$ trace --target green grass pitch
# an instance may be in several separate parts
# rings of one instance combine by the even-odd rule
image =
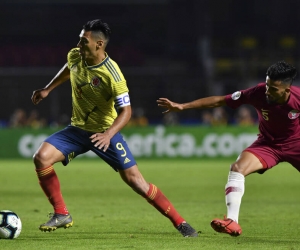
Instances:
[[[300,222],[299,218],[300,204],[299,173],[288,164],[281,164],[263,175],[253,174],[246,178],[246,186],[240,213],[240,222],[244,234],[236,238],[214,232],[210,226],[211,219],[223,216],[226,212],[224,193],[229,167],[232,160],[206,160],[202,159],[192,160],[138,160],[139,167],[146,180],[155,184],[165,193],[182,216],[195,228],[201,232],[198,238],[185,238],[181,236],[168,220],[159,213],[142,198],[133,192],[110,167],[100,160],[92,160],[76,159],[66,167],[56,163],[55,168],[59,176],[64,197],[74,221],[73,227],[69,229],[60,229],[50,233],[43,233],[38,230],[38,226],[46,221],[48,212],[53,212],[51,207],[39,186],[33,165],[31,160],[0,160],[0,209],[7,209],[15,211],[21,218],[23,225],[23,229],[19,238],[12,240],[0,240],[0,250],[13,249],[29,250],[42,249],[106,249],[110,250],[129,249],[152,249],[161,250],[168,249],[172,250],[181,249],[229,249],[280,249],[291,250],[300,249]]]

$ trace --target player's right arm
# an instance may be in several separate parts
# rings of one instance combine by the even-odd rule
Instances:
[[[182,111],[188,109],[200,109],[213,108],[227,105],[225,100],[226,96],[211,96],[191,101],[192,102],[182,103],[183,104],[173,102],[166,98],[160,98],[157,100],[158,106],[167,109],[162,113],[167,113],[173,111],[173,112],[177,112]]]
[[[34,91],[32,96],[31,99],[34,105],[35,104],[36,105],[37,104],[42,100],[47,97],[50,92],[55,88],[70,79],[70,71],[68,67],[68,64],[66,63],[55,76],[50,82],[50,83],[45,86],[44,88],[40,89]]]

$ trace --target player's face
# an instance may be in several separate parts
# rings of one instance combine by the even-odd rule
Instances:
[[[273,104],[282,104],[286,102],[289,96],[290,91],[289,87],[288,89],[284,83],[283,85],[281,81],[275,81],[271,80],[267,75],[266,82],[266,98],[268,103]]]
[[[80,40],[77,45],[77,46],[80,50],[80,54],[83,60],[88,61],[86,62],[93,61],[97,54],[96,52],[97,50],[97,41],[94,39],[93,39],[91,31],[88,31],[82,30],[79,36],[80,36]]]

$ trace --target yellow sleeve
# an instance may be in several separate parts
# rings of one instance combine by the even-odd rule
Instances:
[[[79,53],[79,48],[74,48],[70,50],[67,56],[68,68],[71,69],[73,65],[74,65],[81,61],[81,57]]]

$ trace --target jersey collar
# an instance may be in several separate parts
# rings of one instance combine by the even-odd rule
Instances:
[[[100,63],[96,65],[92,65],[92,66],[87,65],[87,64],[84,60],[85,67],[86,65],[88,69],[91,69],[100,67],[104,64],[109,60],[109,57],[107,53],[105,51],[105,56],[104,60]]]

